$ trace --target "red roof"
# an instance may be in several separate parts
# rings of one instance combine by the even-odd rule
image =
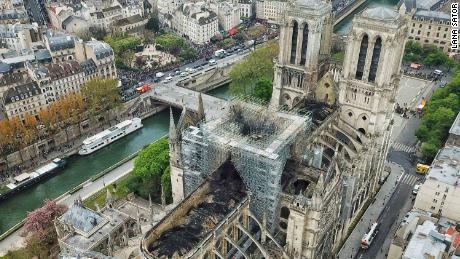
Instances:
[[[459,245],[460,243],[460,235],[457,235],[453,241],[452,243],[452,247],[456,249]]]
[[[456,231],[455,228],[456,227],[450,226],[447,230],[446,232],[447,234],[452,236]]]
[[[233,35],[237,33],[238,31],[236,27],[232,28],[228,31],[229,36],[230,35]]]

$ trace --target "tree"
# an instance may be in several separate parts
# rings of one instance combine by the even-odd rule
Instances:
[[[254,90],[254,96],[264,102],[269,102],[271,98],[272,92],[272,86],[273,84],[271,80],[266,78],[261,78],[256,84]]]
[[[46,200],[43,206],[33,211],[28,213],[24,226],[24,234],[30,237],[29,241],[32,240],[38,240],[46,244],[50,244],[56,241],[56,234],[53,222],[53,220],[61,215],[66,211],[66,207],[63,205],[58,205],[55,201],[51,200]]]
[[[148,21],[146,25],[146,29],[150,30],[154,32],[159,32],[160,24],[159,20],[157,15],[153,15]]]
[[[230,86],[230,90],[233,95],[251,95],[253,94],[255,83],[262,79],[273,80],[273,65],[274,67],[273,59],[278,55],[278,44],[275,42],[268,42],[266,46],[254,51],[243,61],[233,66],[230,72],[230,76],[232,80]]]
[[[247,39],[255,40],[261,37],[267,30],[266,26],[261,24],[257,24],[257,25],[250,27],[246,32],[246,36],[249,38]]]
[[[167,169],[169,165],[169,147],[167,138],[163,138],[149,145],[140,152],[134,163],[133,171],[127,180],[123,184],[120,188],[125,188],[129,192],[133,192],[142,197],[148,199],[149,193],[155,201],[160,202],[161,193],[161,189],[160,187],[162,183],[167,184],[166,178],[170,176],[163,176],[169,173]],[[168,195],[168,186],[164,186],[166,194]]]
[[[419,127],[416,132],[416,136],[422,143],[421,150],[425,159],[429,162],[433,159],[437,152],[443,145],[448,136],[448,132],[456,116],[460,110],[460,70],[456,70],[452,79],[444,88],[440,88],[435,91],[428,102],[423,111],[423,116]],[[432,51],[438,51],[437,49],[428,47],[423,50]]]
[[[110,110],[119,106],[120,102],[120,98],[117,86],[117,81],[114,79],[104,79],[96,78],[89,81],[82,87],[81,91],[86,99],[89,107],[93,114],[96,114]]]

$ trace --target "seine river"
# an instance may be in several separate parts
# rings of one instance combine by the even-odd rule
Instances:
[[[143,121],[144,127],[140,130],[133,133],[103,149],[95,153],[85,157],[75,156],[70,157],[67,166],[63,172],[56,176],[5,201],[0,203],[0,235],[26,217],[28,211],[31,211],[41,206],[43,200],[55,198],[83,182],[96,174],[109,167],[167,133],[169,125],[169,112],[165,110]],[[222,98],[227,98],[229,95],[227,85],[209,92],[209,94]],[[380,5],[393,6],[399,1],[395,0],[370,0],[367,4],[371,6],[376,6]],[[351,25],[351,16],[336,26],[335,30],[340,33],[345,33]],[[355,12],[363,10],[364,6]]]

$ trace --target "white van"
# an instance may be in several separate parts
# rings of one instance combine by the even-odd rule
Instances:
[[[436,70],[435,69],[434,74],[442,76],[440,75],[443,75],[443,72],[440,70]]]

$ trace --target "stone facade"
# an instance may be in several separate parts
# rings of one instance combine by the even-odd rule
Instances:
[[[168,248],[167,254],[189,257],[225,258],[242,255],[247,258],[331,259],[355,220],[375,194],[387,154],[392,130],[391,124],[395,94],[399,84],[401,60],[408,31],[407,18],[390,9],[382,7],[367,9],[355,17],[348,37],[343,70],[340,75],[329,69],[330,39],[332,33],[331,6],[321,1],[309,1],[299,0],[288,6],[281,25],[280,53],[275,66],[274,89],[269,109],[239,101],[228,102],[222,117],[208,121],[201,115],[197,121],[184,109],[176,127],[171,113],[170,141],[171,177],[174,200],[178,210],[186,210],[182,207],[214,200],[216,196],[203,197],[204,189],[228,163],[232,166],[231,174],[236,174],[244,184],[250,199],[249,209],[228,213],[230,220],[219,221],[222,215],[212,224],[195,224],[196,228],[206,228],[208,232],[195,232],[193,237],[198,239],[191,250]],[[178,222],[179,213],[172,213],[165,218],[162,224],[152,229],[145,237],[141,249],[145,258],[153,258],[164,253],[164,249],[151,243],[162,244],[190,221]],[[305,116],[292,112],[293,107],[308,111]],[[249,213],[249,228],[240,227]],[[198,114],[204,114],[202,105],[199,101]],[[240,231],[235,233],[230,230],[234,225]],[[254,249],[247,249],[253,244]]]
[[[283,18],[281,26],[280,39],[280,52],[275,65],[275,70],[273,94],[270,105],[273,109],[284,105],[290,108],[294,107],[307,97],[312,96],[318,81],[326,71],[328,66],[325,61],[330,53],[330,47],[332,28],[332,23],[331,6],[320,1],[315,2],[312,9],[308,4],[299,1],[289,5]]]

